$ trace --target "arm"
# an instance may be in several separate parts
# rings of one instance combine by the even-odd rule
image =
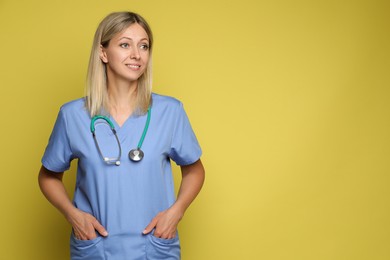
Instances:
[[[201,160],[199,160],[191,165],[181,166],[182,175],[182,179],[180,188],[176,202],[168,209],[164,211],[159,213],[148,225],[143,232],[143,234],[149,233],[155,228],[154,236],[163,238],[168,239],[172,238],[176,236],[177,225],[184,215],[185,211],[196,197],[201,189],[204,181],[205,176],[205,172]]]
[[[64,185],[62,181],[63,176],[63,172],[59,173],[52,172],[42,166],[39,173],[38,180],[40,188],[42,192],[51,204],[57,208],[65,217],[72,226],[74,231],[75,236],[79,239],[84,240],[92,239],[96,237],[95,228],[102,236],[108,236],[107,232],[104,228],[93,216],[78,209],[71,202],[67,193]]]

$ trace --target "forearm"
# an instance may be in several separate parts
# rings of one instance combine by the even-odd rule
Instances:
[[[158,213],[151,221],[147,226],[143,232],[143,234],[148,234],[155,228],[154,236],[166,239],[170,239],[176,236],[177,226],[179,222],[183,216],[186,210],[194,199],[195,199],[202,187],[204,180],[205,176],[205,172],[202,164],[200,160],[199,160],[193,164],[181,167],[182,175],[182,179],[181,184],[176,202],[168,209],[164,211]]]
[[[40,170],[38,180],[41,191],[51,204],[57,208],[65,217],[68,221],[72,213],[76,209],[70,200],[62,180],[63,173],[53,173],[49,171],[42,166]]]
[[[105,229],[94,216],[77,209],[72,203],[69,198],[62,180],[63,173],[53,173],[49,171],[42,166],[39,175],[38,179],[40,187],[42,192],[52,205],[54,205],[65,217],[72,226],[75,237],[81,240],[87,240],[96,238],[96,234],[95,230],[99,232],[103,236],[109,235]]]
[[[181,213],[183,215],[192,202],[196,197],[200,191],[204,182],[205,174],[204,168],[200,160],[199,160],[193,164],[186,166],[181,166],[182,174],[182,179],[179,191],[176,202],[172,207],[177,208]]]

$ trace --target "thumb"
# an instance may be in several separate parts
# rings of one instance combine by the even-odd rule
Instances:
[[[154,229],[157,224],[158,219],[157,218],[158,217],[153,218],[152,220],[147,226],[142,233],[145,235],[149,233]]]
[[[91,224],[94,226],[95,230],[97,230],[99,234],[105,237],[108,236],[108,232],[105,229],[98,221],[99,220],[94,219],[96,220]]]

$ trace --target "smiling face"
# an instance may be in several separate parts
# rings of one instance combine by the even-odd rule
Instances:
[[[128,28],[114,36],[106,47],[101,46],[101,59],[106,65],[108,82],[114,82],[123,81],[132,83],[137,81],[147,68],[149,59],[149,38],[145,30],[138,23],[134,23],[128,27]]]

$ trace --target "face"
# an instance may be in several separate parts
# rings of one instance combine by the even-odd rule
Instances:
[[[146,32],[139,24],[135,23],[130,26],[122,32],[114,36],[110,41],[107,47],[101,47],[101,60],[106,64],[108,80],[117,81],[136,82],[142,74],[143,74],[147,67],[149,59],[149,39]]]

